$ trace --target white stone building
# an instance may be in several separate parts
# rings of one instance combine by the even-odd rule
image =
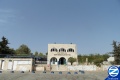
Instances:
[[[68,64],[68,58],[73,57],[77,59],[77,49],[76,44],[48,44],[48,50],[47,63],[49,65],[63,65]],[[73,63],[75,64],[78,62]]]
[[[114,57],[110,57],[106,60],[109,62],[113,62],[115,60]]]
[[[18,71],[32,71],[32,67],[33,59],[31,58],[0,58],[0,70],[4,70],[2,71],[6,70],[5,71],[9,70]]]

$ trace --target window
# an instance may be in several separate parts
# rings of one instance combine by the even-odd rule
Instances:
[[[59,49],[59,52],[65,52],[67,51],[63,48]]]
[[[70,48],[66,51],[69,52],[74,52],[74,49]]]
[[[52,48],[51,51],[52,52],[57,52],[57,49],[56,48]]]

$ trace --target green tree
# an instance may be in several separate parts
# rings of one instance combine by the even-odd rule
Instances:
[[[10,48],[10,52],[13,54],[17,53],[16,52],[13,48]]]
[[[94,54],[84,55],[78,55],[78,62],[84,64],[86,62],[86,58],[88,58],[88,63],[94,64],[93,63],[98,66],[101,66],[99,65],[103,63],[102,62],[107,60],[109,56],[108,54],[102,54],[102,55],[98,53]]]
[[[8,44],[9,44],[7,39],[3,36],[2,39],[2,41],[0,41],[0,54],[14,54],[14,49],[9,48]]]
[[[120,43],[117,44],[116,40],[115,42],[114,40],[112,46],[113,44],[113,52],[112,53],[115,59],[114,63],[115,65],[119,65],[120,63]]]
[[[48,52],[46,52],[45,54],[47,57],[48,53]]]
[[[70,57],[69,59],[68,57],[68,62],[72,63],[70,64],[72,65],[74,61],[75,63],[76,59],[77,58]]]
[[[104,59],[104,61],[108,61],[106,60],[111,56],[108,54],[104,54],[102,55]]]
[[[95,65],[100,67],[103,61],[103,58],[99,58],[97,59],[96,59],[93,61]]]
[[[16,48],[16,54],[23,55],[30,55],[31,51],[27,45],[22,44],[17,50]]]
[[[39,57],[44,57],[44,54],[40,52],[39,55]]]
[[[34,55],[37,56],[38,56],[38,52],[36,51]]]

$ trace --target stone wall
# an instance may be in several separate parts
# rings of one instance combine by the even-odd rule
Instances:
[[[89,71],[96,71],[97,68],[96,65],[80,65],[76,66],[68,66],[68,70],[71,71],[76,71],[80,70]]]
[[[44,67],[38,66],[35,67],[36,71],[44,71]]]
[[[32,58],[0,58],[0,69],[3,70],[8,70],[21,71],[32,71],[32,68],[33,64],[32,66],[33,60]]]
[[[76,66],[69,66],[67,67],[69,71],[76,71],[80,70],[89,71],[104,71],[108,70],[109,67],[113,65],[103,65],[100,67],[95,66],[97,65],[78,65]],[[120,65],[114,65],[116,66],[120,66]]]
[[[113,65],[103,65],[102,67],[103,71],[108,70],[109,67]],[[120,67],[120,65],[114,65],[119,67]]]
[[[34,65],[34,71],[44,71],[46,67],[47,64],[38,64]]]

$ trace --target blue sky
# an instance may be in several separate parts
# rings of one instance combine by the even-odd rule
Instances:
[[[111,45],[113,40],[120,42],[120,1],[118,0],[0,0],[0,37],[4,36],[8,39],[10,43],[9,46],[12,48],[17,49],[21,44],[25,44],[29,46],[29,47],[33,53],[36,51],[46,53],[47,51],[47,47],[49,43],[62,43],[66,44],[72,43],[77,44],[78,52],[80,54],[100,53],[102,54],[113,51],[112,50],[112,45]]]

